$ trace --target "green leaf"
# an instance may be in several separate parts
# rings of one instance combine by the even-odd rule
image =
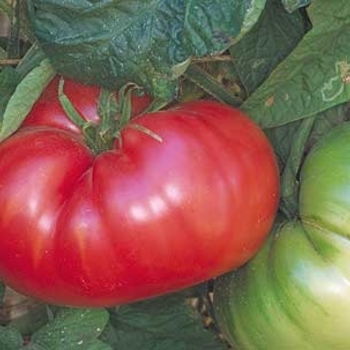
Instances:
[[[276,68],[265,82],[245,102],[242,107],[260,126],[264,128],[282,125],[311,116],[349,100],[350,96],[350,42],[348,36],[350,29],[350,7],[347,0],[339,0],[330,2],[326,0],[314,0],[309,8],[309,14],[313,27],[305,36],[292,53]]]
[[[290,218],[296,217],[298,208],[299,176],[300,169],[305,156],[310,150],[316,142],[320,139],[334,127],[339,124],[349,119],[349,104],[345,103],[334,107],[328,110],[311,117],[296,121],[292,123],[278,127],[265,130],[268,137],[273,146],[279,161],[281,172],[281,203],[280,207],[286,215]]]
[[[311,2],[311,0],[281,0],[285,8],[288,12],[292,12],[299,8],[304,7],[310,4]]]
[[[45,59],[46,57],[44,53],[41,49],[37,44],[33,44],[30,48],[26,53],[24,57],[20,62],[16,68],[16,70],[20,76],[21,80],[35,68],[41,64]]]
[[[327,133],[333,128],[339,124],[345,121],[350,119],[349,109],[350,107],[349,103],[346,103],[336,106],[317,115],[317,117],[311,134],[308,140],[306,152],[308,152],[313,146],[318,141]]]
[[[19,75],[15,69],[11,67],[6,67],[1,71],[0,76],[0,121],[2,117],[6,108],[6,106],[8,102],[15,90],[18,83],[19,83],[20,79]]]
[[[15,328],[9,327],[0,327],[0,349],[3,350],[17,350],[22,346],[23,340],[21,335]]]
[[[200,314],[192,308],[183,296],[179,294],[173,294],[166,296],[120,307],[111,312],[111,322],[105,333],[102,335],[102,339],[107,339],[108,343],[112,345],[113,349],[141,350],[222,350],[226,349],[224,343],[212,332],[204,329]]]
[[[0,60],[2,60],[6,58],[7,58],[7,53],[4,49],[0,47]],[[0,64],[0,68],[1,70],[1,66]]]
[[[288,124],[273,128],[266,129],[265,132],[270,141],[273,146],[275,153],[277,157],[280,169],[283,171],[289,156],[290,150],[294,142],[295,134],[298,129],[301,120],[296,121]]]
[[[40,302],[34,299],[29,298],[15,291],[10,288],[6,288],[6,292],[2,301],[1,320],[2,325],[11,326],[24,336],[29,336],[46,324],[48,320],[48,316],[46,304]]]
[[[45,350],[62,350],[60,349],[71,350],[83,349],[86,350],[112,350],[108,345],[97,339],[106,325],[108,320],[108,314],[106,310],[102,309],[67,309],[60,309],[55,318],[33,335],[31,342],[31,346],[39,346]]]
[[[45,350],[45,347],[43,347],[40,345],[31,343],[29,344],[28,344],[20,348],[20,350]]]
[[[296,131],[288,158],[281,179],[281,201],[280,208],[288,218],[293,219],[298,216],[299,198],[299,187],[298,174],[303,157],[307,142],[315,122],[315,117],[304,118]]]
[[[53,77],[55,73],[48,60],[44,60],[40,65],[32,70],[16,87],[7,104],[1,119],[0,142],[16,131],[21,124],[44,89]]]
[[[0,306],[1,306],[4,296],[5,292],[5,288],[6,288],[4,283],[0,280]]]
[[[292,51],[305,34],[306,28],[305,21],[303,15],[298,11],[292,14],[287,13],[282,6],[280,0],[267,0],[265,8],[259,20],[249,33],[248,33],[236,44],[229,48],[238,73],[249,95],[261,84],[276,66],[280,62]]]
[[[155,98],[168,99],[174,96],[177,85],[176,80],[188,66],[190,58],[220,53],[242,37],[256,22],[265,4],[265,0],[223,0],[219,1],[203,0],[132,0],[125,1],[113,0],[102,2],[74,0],[28,0],[30,18],[34,32],[42,47],[58,72],[88,84],[94,83],[112,90],[118,89],[126,83],[133,82],[145,87]]]
[[[9,16],[11,15],[11,11],[12,11],[10,3],[8,0],[0,0],[0,13],[2,12]]]
[[[280,168],[283,172],[287,162],[298,132],[302,120],[298,120],[289,124],[274,128],[266,129],[265,132],[273,146],[279,162]],[[308,139],[305,151],[306,154],[315,143],[327,133],[332,128],[346,120],[349,120],[350,116],[348,112],[349,108],[349,104],[345,103],[337,106],[316,115],[315,114],[316,119],[311,134]]]

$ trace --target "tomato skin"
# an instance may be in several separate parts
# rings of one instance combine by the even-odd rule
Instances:
[[[218,279],[214,294],[216,312],[220,327],[237,350],[254,349],[298,349],[313,350],[350,349],[350,340],[348,326],[350,322],[350,223],[350,123],[345,123],[335,128],[312,149],[301,169],[301,183],[299,199],[300,219],[294,222],[276,222],[275,227],[262,249],[250,262],[243,267]]]
[[[2,210],[0,215],[1,237],[1,261],[0,268],[2,278],[9,284],[14,286],[20,290],[29,291],[34,295],[40,295],[36,290],[53,295],[58,290],[64,288],[57,276],[55,259],[53,249],[55,239],[54,232],[57,216],[67,197],[73,193],[76,181],[91,165],[93,161],[93,156],[87,148],[72,135],[58,130],[52,130],[41,128],[28,128],[19,132],[0,145],[1,153],[0,169],[1,173],[0,188],[0,201]]]
[[[263,132],[250,120],[239,111],[212,101],[196,101],[165,111],[139,116],[121,131],[121,142],[116,142],[115,149],[93,156],[76,132],[50,127],[28,125],[0,145],[0,206],[5,209],[0,217],[0,259],[0,277],[18,291],[52,303],[74,306],[106,306],[130,302],[171,292],[190,286],[223,273],[246,262],[260,248],[273,222],[279,198],[279,176],[274,153]],[[133,125],[143,126],[162,139],[162,143],[151,135],[134,128]]]
[[[300,214],[305,225],[310,226],[309,231],[314,227],[319,227],[325,230],[330,230],[341,236],[350,238],[350,158],[349,153],[350,124],[346,123],[336,128],[317,145],[313,149],[308,160],[303,167],[302,178],[302,183],[300,197]]]

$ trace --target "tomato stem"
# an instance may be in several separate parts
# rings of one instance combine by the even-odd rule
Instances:
[[[81,130],[86,142],[95,155],[112,148],[117,138],[121,145],[120,132],[129,122],[132,116],[132,94],[134,90],[140,88],[134,84],[126,84],[119,90],[118,99],[115,91],[101,89],[98,105],[98,113],[100,120],[99,124],[94,124],[85,120],[83,116],[79,113],[64,92],[64,77],[60,78],[58,90],[59,100],[65,112],[72,122],[78,126]],[[131,124],[132,127],[145,133],[161,142],[161,138],[148,129],[136,124]]]
[[[71,121],[75,124],[81,129],[87,144],[91,148],[94,153],[98,152],[98,149],[94,146],[96,146],[93,130],[94,126],[90,123],[85,121],[85,120],[81,115],[76,109],[67,96],[64,92],[64,79],[62,76],[59,81],[58,90],[58,97],[62,107],[67,116],[71,119]]]
[[[157,141],[161,143],[162,141],[163,143],[163,138],[159,135],[154,132],[148,128],[142,125],[134,123],[132,123],[131,122],[130,127],[144,133],[145,134],[151,137]]]
[[[121,130],[124,126],[130,122],[132,114],[132,104],[131,100],[132,94],[135,89],[139,89],[138,85],[132,84],[126,84],[120,89],[119,94],[120,112],[118,122],[118,130]]]
[[[115,92],[108,91],[103,89],[101,90],[100,99],[98,110],[101,122],[99,124],[95,124],[86,121],[82,115],[77,110],[64,92],[64,78],[61,77],[58,88],[58,94],[59,100],[63,109],[70,120],[79,127],[87,144],[94,154],[98,154],[113,147],[113,136],[117,127],[115,117],[119,110],[119,108],[115,94]]]
[[[198,65],[189,66],[184,75],[188,79],[205,91],[217,100],[228,104],[232,106],[239,107],[243,102],[240,97],[236,96],[224,86],[214,78]]]
[[[62,76],[59,81],[58,90],[58,97],[62,107],[65,112],[74,123],[75,124],[81,128],[85,126],[86,121],[84,119],[75,108],[67,96],[64,92],[64,79]]]
[[[107,89],[101,89],[98,108],[98,113],[100,117],[101,122],[96,129],[96,135],[95,135],[97,147],[100,152],[113,148],[113,145],[115,137],[115,133],[118,128],[116,117],[120,112],[120,105],[117,98],[115,91],[105,90]]]
[[[101,135],[105,135],[111,129],[115,128],[115,117],[118,113],[120,109],[115,92],[105,89],[101,89],[98,107],[98,113],[101,119],[101,123],[100,130]]]

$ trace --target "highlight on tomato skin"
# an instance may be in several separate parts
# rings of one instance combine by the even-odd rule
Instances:
[[[65,119],[62,125],[62,111],[58,111],[57,101],[49,100],[45,92],[20,130],[0,145],[0,247],[0,278],[20,292],[54,304],[83,307],[99,307],[127,303],[181,290],[222,274],[245,263],[260,249],[273,223],[279,199],[279,174],[274,152],[263,132],[242,112],[217,102],[201,100],[189,102],[171,109],[137,116],[121,130],[119,146],[96,155],[87,146],[79,133]],[[96,91],[92,87],[90,92],[72,95],[72,103],[96,109]],[[79,87],[67,80],[67,96],[72,83],[74,93]],[[158,139],[141,130],[150,130]]]

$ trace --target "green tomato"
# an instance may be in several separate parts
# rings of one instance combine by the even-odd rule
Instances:
[[[314,147],[308,156],[303,166],[301,176],[300,201],[300,215],[303,222],[311,228],[317,228],[317,231],[331,231],[335,234],[345,237],[350,238],[350,123],[345,123],[335,128]]]
[[[350,206],[350,124],[344,124],[334,129],[315,146],[309,154],[302,168],[299,203],[300,220],[293,222],[277,222],[264,246],[256,256],[243,267],[217,279],[214,294],[214,304],[219,325],[236,350],[261,350],[290,349],[311,350],[350,349]]]

